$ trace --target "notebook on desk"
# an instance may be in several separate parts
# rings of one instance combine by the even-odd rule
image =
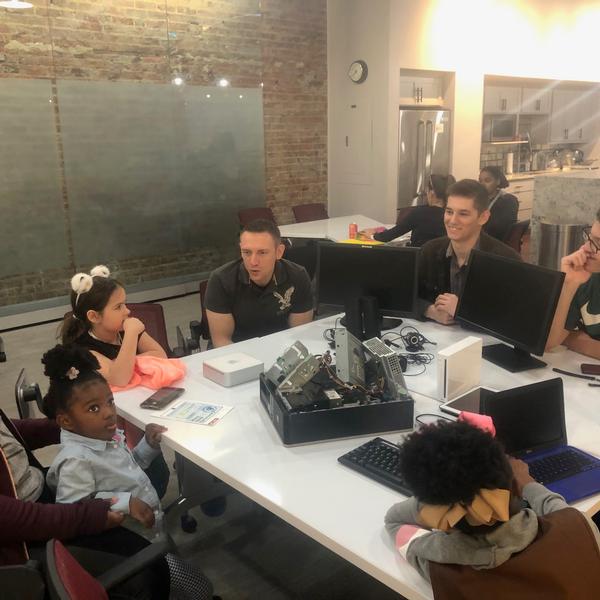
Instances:
[[[529,465],[531,475],[549,489],[562,495],[569,503],[600,492],[600,459],[567,444],[566,425],[564,411],[563,382],[561,378],[553,379],[497,393],[482,399],[482,412],[492,417],[496,431],[496,436],[504,445],[507,453],[523,460]]]

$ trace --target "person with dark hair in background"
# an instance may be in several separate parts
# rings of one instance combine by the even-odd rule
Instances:
[[[464,422],[441,421],[421,428],[407,437],[401,446],[400,469],[414,496],[391,507],[385,517],[385,525],[401,555],[429,581],[433,563],[467,565],[477,569],[492,569],[501,565],[533,543],[541,533],[538,517],[569,508],[563,497],[549,490],[531,477],[527,464],[520,460],[507,457],[501,444],[487,431]],[[588,525],[595,547],[599,546],[600,534],[590,518],[586,516],[580,527],[586,532]],[[581,516],[568,514],[579,525]],[[523,499],[528,503],[524,508]]]
[[[479,182],[485,187],[489,197],[489,204],[490,218],[484,226],[484,231],[489,235],[501,241],[505,240],[512,225],[516,223],[519,207],[518,199],[513,195],[503,190],[510,185],[501,168],[496,166],[488,166],[481,169],[479,176]]]
[[[310,322],[313,315],[313,300],[310,280],[305,268],[293,262],[283,259],[285,247],[281,241],[281,236],[277,225],[271,221],[259,219],[249,223],[242,229],[239,242],[241,257],[218,268],[210,275],[206,296],[206,307],[212,344],[218,347],[256,337],[263,336]]]
[[[466,179],[450,185],[444,219],[446,235],[428,242],[422,247],[419,266],[419,298],[421,315],[446,325],[454,323],[455,311],[466,280],[466,272],[471,250],[476,249],[521,261],[520,255],[511,248],[482,231],[490,216],[488,195],[485,188],[475,180]]]
[[[371,228],[360,231],[358,236],[382,242],[389,242],[410,231],[411,235],[410,246],[419,247],[428,241],[445,235],[444,220],[444,210],[446,205],[448,187],[456,181],[452,175],[445,176],[432,174],[427,183],[427,204],[413,207],[405,215],[394,227],[382,231],[377,228]]]

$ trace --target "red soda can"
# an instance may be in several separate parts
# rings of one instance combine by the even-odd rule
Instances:
[[[358,231],[358,225],[355,223],[350,223],[349,226],[349,239],[356,239]]]

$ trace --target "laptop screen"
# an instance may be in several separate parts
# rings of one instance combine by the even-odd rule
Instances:
[[[564,413],[563,384],[561,377],[500,392],[482,400],[482,412],[492,417],[496,430],[496,437],[504,444],[507,454],[520,455],[557,446],[566,445],[567,441]]]

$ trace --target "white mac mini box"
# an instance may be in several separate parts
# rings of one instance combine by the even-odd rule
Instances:
[[[474,336],[469,336],[464,339],[438,352],[437,359],[437,365],[438,397],[445,402],[452,400],[480,385],[482,354],[482,339]]]
[[[205,361],[203,364],[203,375],[207,378],[225,387],[229,387],[248,382],[258,378],[264,369],[264,363],[255,358],[243,353],[231,353],[220,357]]]

